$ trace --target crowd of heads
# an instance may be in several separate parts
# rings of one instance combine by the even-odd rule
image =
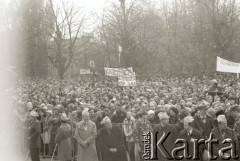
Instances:
[[[239,101],[240,87],[237,79],[233,76],[227,76],[221,75],[209,76],[204,75],[187,78],[181,77],[164,78],[166,77],[148,80],[137,81],[136,87],[122,87],[118,86],[118,82],[114,79],[108,77],[94,78],[79,78],[64,80],[62,81],[53,79],[41,80],[18,81],[15,88],[7,92],[12,97],[15,113],[22,121],[29,116],[34,116],[39,119],[53,115],[60,114],[65,114],[63,121],[70,120],[78,120],[85,119],[86,116],[82,116],[83,109],[88,108],[89,115],[89,119],[96,122],[101,122],[106,116],[114,123],[122,123],[125,118],[133,118],[137,119],[146,118],[153,124],[160,123],[158,122],[176,124],[178,121],[183,122],[185,118],[189,123],[193,120],[189,116],[193,117],[197,115],[201,118],[216,118],[220,115],[231,116],[234,118],[238,117],[240,110],[238,105]]]

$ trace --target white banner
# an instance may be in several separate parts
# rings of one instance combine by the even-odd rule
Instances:
[[[120,68],[118,77],[135,77],[135,73],[134,73],[132,68],[126,68],[128,69],[124,68]]]
[[[136,86],[136,77],[135,72],[132,72],[130,75],[129,73],[126,75],[120,75],[118,78],[118,85],[121,86]]]
[[[235,73],[240,73],[240,63],[236,63],[223,59],[219,57],[217,57],[217,63],[216,70],[220,72]]]
[[[82,75],[87,74],[91,74],[90,69],[80,69],[80,74]]]
[[[107,76],[115,76],[116,77],[120,75],[126,75],[133,72],[133,68],[131,67],[126,69],[124,68],[104,68],[105,74]]]

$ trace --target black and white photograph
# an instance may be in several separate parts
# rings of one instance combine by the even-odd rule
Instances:
[[[0,161],[151,161],[170,161],[174,160],[187,161],[221,161],[225,160],[234,161],[240,161],[240,0],[0,0],[0,134]]]

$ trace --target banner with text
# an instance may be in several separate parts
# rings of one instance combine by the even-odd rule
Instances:
[[[87,74],[91,74],[91,73],[90,69],[80,69],[80,74],[83,75]]]
[[[124,68],[104,68],[105,74],[107,76],[115,76],[116,77],[120,75],[124,75],[130,73],[134,72],[133,71],[133,68],[131,67],[126,69]]]
[[[220,72],[236,73],[240,73],[240,63],[236,63],[223,59],[219,57],[217,57],[217,63],[216,70]]]
[[[118,78],[118,82],[119,86],[136,86],[136,77],[135,72],[129,72],[125,73],[122,73],[122,75],[119,75]]]

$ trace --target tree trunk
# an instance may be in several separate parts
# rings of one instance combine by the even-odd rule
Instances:
[[[63,68],[57,68],[58,72],[59,79],[62,80],[64,79],[64,74],[65,72]]]
[[[107,44],[106,51],[107,55],[109,64],[109,67],[112,67],[111,62],[109,50],[109,46],[107,41],[106,46]]]

